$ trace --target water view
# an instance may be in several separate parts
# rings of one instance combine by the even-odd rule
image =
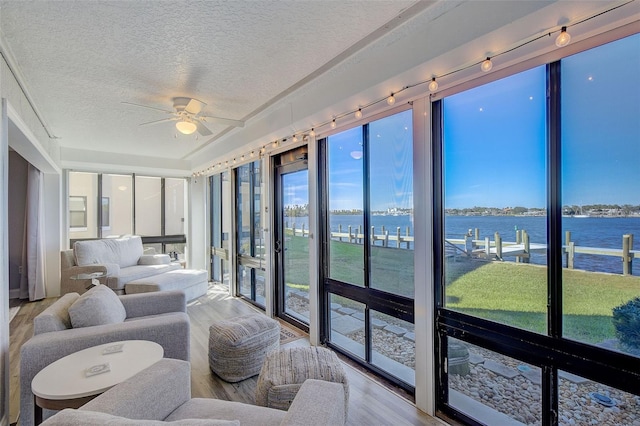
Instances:
[[[499,233],[504,241],[516,242],[516,230],[525,230],[529,235],[532,243],[545,244],[547,240],[546,233],[546,217],[542,216],[445,216],[445,236],[447,240],[461,239],[471,230],[479,229],[480,238],[490,237],[493,241],[495,231]],[[563,219],[563,239],[565,231],[571,231],[571,239],[578,247],[621,249],[623,234],[633,234],[634,238],[632,250],[640,250],[640,217],[616,218],[593,217],[581,218],[568,217]],[[574,269],[597,272],[622,273],[621,261],[619,257],[575,253]],[[393,236],[399,227],[401,235],[414,235],[413,215],[400,215],[372,215],[371,221],[375,234],[381,234],[383,228]],[[362,215],[330,215],[331,233],[346,232],[350,225],[354,234],[362,224]],[[287,228],[309,229],[308,216],[288,218]],[[546,254],[532,253],[531,264],[546,264]],[[640,261],[636,261],[637,265],[633,269],[633,276],[640,276]],[[413,250],[413,242],[408,247]]]

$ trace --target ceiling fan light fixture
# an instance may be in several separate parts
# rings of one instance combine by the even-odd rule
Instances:
[[[197,128],[196,124],[190,121],[185,120],[181,120],[181,121],[176,122],[176,127],[178,131],[186,135],[189,135],[193,133],[197,130]]]

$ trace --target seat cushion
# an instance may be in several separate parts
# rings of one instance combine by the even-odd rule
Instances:
[[[122,303],[116,294],[105,285],[97,285],[79,297],[69,308],[69,315],[72,327],[77,328],[94,326],[107,324],[120,323],[126,319],[126,311]]]
[[[240,422],[235,420],[201,419],[185,419],[171,422],[152,420],[130,419],[111,415],[105,413],[71,409],[65,409],[46,420],[42,425],[51,426],[76,426],[99,425],[128,426],[162,426],[166,425],[179,426],[240,426]]]
[[[147,292],[179,290],[184,291],[187,300],[191,300],[205,294],[208,288],[208,279],[206,270],[200,270],[184,269],[180,268],[179,264],[172,264],[178,268],[161,274],[145,277],[130,281],[125,284],[125,290],[126,294],[144,293]]]
[[[201,419],[212,418],[228,420],[239,420],[242,426],[277,426],[281,424],[286,416],[286,412],[269,408],[236,402],[207,398],[193,398],[183,404],[168,416],[164,421],[173,421],[187,419]]]

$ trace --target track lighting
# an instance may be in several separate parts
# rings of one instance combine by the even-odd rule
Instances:
[[[532,39],[524,41],[520,44],[505,51],[493,51],[494,57],[510,52],[518,48],[525,46],[533,41],[548,37],[552,34],[557,33],[557,27],[554,27]],[[331,121],[322,123],[321,126],[329,124],[331,129],[336,129],[337,125],[336,118],[343,118],[352,113],[357,121],[363,118],[362,106],[356,110],[333,115]],[[176,129],[183,134],[191,134],[197,130],[197,125],[187,118],[176,121]],[[567,31],[567,26],[562,26],[560,32],[555,40],[555,44],[559,47],[563,47],[569,44],[571,40],[571,36]],[[399,92],[412,87],[428,83],[428,90],[433,93],[439,89],[439,83],[434,75],[431,79],[403,87]],[[272,142],[268,142],[257,150],[260,157],[265,154],[267,148],[276,148],[281,144],[283,147],[288,138],[281,138]],[[298,142],[301,136],[303,141],[307,141],[309,137],[316,138],[315,128],[309,130],[304,130],[297,134],[289,135],[294,142]],[[365,104],[364,108],[377,104],[385,100],[390,107],[396,103],[395,95],[392,91],[388,97],[376,99],[369,103]],[[480,64],[481,72],[490,72],[493,67],[492,58],[487,56]],[[621,6],[617,5],[606,11],[595,14],[592,16],[571,24],[571,26],[579,24],[616,9]],[[440,74],[440,78],[454,74],[469,68],[468,66],[462,66],[461,68],[448,71]],[[248,154],[253,158],[256,151],[250,151],[240,157],[243,161]],[[195,177],[206,174],[207,169],[192,175]],[[357,151],[351,153],[353,158],[363,155]],[[221,169],[224,163],[221,162],[216,165]],[[229,160],[226,160],[224,165],[229,167]],[[236,158],[232,158],[233,164],[236,164]],[[215,169],[215,165],[208,169],[210,171]],[[177,132],[174,137],[178,137]],[[634,2],[630,1],[625,4]]]
[[[564,26],[561,28],[561,32],[558,36],[555,41],[556,46],[559,47],[563,47],[570,43],[571,38],[570,34],[567,32],[567,28],[568,27]]]

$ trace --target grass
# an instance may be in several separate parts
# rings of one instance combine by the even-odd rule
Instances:
[[[456,263],[449,263],[446,276],[450,278],[446,291],[448,308],[472,315],[540,333],[546,333],[547,291],[547,269],[543,266],[505,262],[492,262],[467,261]],[[565,337],[589,343],[598,343],[615,337],[615,331],[611,320],[613,308],[622,304],[640,294],[640,277],[616,275],[564,269],[563,274],[563,333]]]
[[[414,292],[413,285],[413,251],[409,250],[379,247],[373,247],[371,253],[372,277],[371,286],[392,293],[413,297]],[[360,286],[364,286],[363,245],[335,241],[331,241],[330,252],[330,277],[339,280]],[[286,270],[285,275],[288,286],[293,287],[301,285],[308,287],[309,278],[308,251],[308,238],[288,234],[286,244]]]
[[[545,334],[547,327],[547,268],[543,266],[508,262],[492,262],[464,259],[458,262],[448,261],[445,269],[447,308],[472,315],[532,331]],[[564,269],[563,274],[564,337],[595,344],[616,337],[612,321],[612,309],[640,295],[640,277]],[[375,247],[371,251],[372,287],[410,297],[414,295],[413,250]],[[330,242],[330,277],[362,287],[363,283],[363,245],[335,241]],[[287,246],[287,285],[295,288],[308,290],[309,277],[308,256],[308,238],[288,235]]]

